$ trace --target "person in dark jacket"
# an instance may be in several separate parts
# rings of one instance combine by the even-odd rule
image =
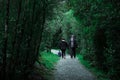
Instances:
[[[76,57],[76,53],[77,43],[74,35],[71,35],[71,37],[69,43],[69,47],[71,52],[70,56],[71,54],[71,58],[75,57],[74,58]]]
[[[60,43],[59,44],[59,48],[61,49],[62,53],[61,57],[62,55],[62,58],[66,59],[65,58],[65,52],[68,46],[67,41],[66,43],[65,39],[61,39]]]

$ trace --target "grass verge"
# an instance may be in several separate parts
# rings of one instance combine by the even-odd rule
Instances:
[[[43,76],[44,80],[54,80],[53,77],[53,72],[55,65],[60,58],[61,57],[59,57],[56,55],[52,53],[44,51],[45,52],[40,53],[41,55],[40,59],[38,60],[41,62],[41,66],[42,64],[44,68],[43,68],[41,72]],[[43,72],[44,72],[44,73],[43,74]]]
[[[50,70],[54,69],[54,65],[56,64],[59,59],[60,58],[56,55],[52,53],[48,52],[49,53],[45,52],[42,52],[41,55],[42,61],[42,65],[43,63],[45,67]]]
[[[82,55],[78,54],[77,56],[80,61],[83,65],[97,76],[97,80],[110,80],[104,72],[96,68],[91,66],[89,61],[84,60]]]

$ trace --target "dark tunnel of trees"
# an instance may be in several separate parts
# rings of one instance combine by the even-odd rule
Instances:
[[[69,39],[70,34],[75,34],[78,42],[78,47],[77,52],[83,55],[86,60],[90,61],[91,65],[91,66],[96,67],[105,72],[108,77],[112,80],[119,80],[120,68],[120,0],[63,0],[10,0],[0,0],[0,79],[3,80],[27,80],[34,67],[35,62],[38,60],[39,52],[45,49],[46,46],[50,48],[57,48],[58,41],[63,37],[67,40]]]

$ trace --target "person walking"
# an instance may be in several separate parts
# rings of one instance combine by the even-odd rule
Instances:
[[[65,39],[62,38],[59,44],[59,48],[61,49],[62,53],[61,57],[62,55],[62,58],[66,59],[65,58],[65,52],[68,46],[67,41],[66,43]]]
[[[71,35],[71,37],[69,43],[69,47],[71,52],[70,56],[71,54],[71,58],[75,57],[74,58],[76,57],[76,53],[77,43],[74,35]]]

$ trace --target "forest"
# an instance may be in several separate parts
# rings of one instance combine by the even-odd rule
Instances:
[[[120,0],[0,0],[0,80],[29,80],[29,76],[34,69],[34,65],[38,60],[40,56],[42,51],[47,50],[49,50],[53,48],[58,48],[58,42],[60,41],[61,37],[63,37],[68,41],[70,37],[71,33],[75,35],[78,43],[77,53],[83,55],[84,59],[88,61],[92,67],[95,67],[104,72],[108,76],[109,80],[119,80],[120,78],[119,73],[120,75]],[[40,60],[38,64],[41,64]]]

